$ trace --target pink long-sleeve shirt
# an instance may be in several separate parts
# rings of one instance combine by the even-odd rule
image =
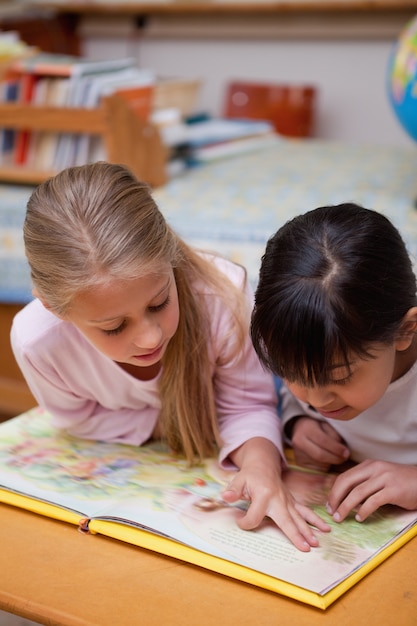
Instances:
[[[158,377],[145,381],[136,379],[89,343],[75,326],[58,318],[44,307],[36,298],[17,314],[12,325],[11,340],[15,357],[37,402],[51,413],[54,425],[77,437],[141,445],[149,439],[157,423],[161,405],[161,399],[158,388]],[[272,441],[282,454],[281,426],[276,411],[277,399],[272,376],[263,369],[252,346],[248,333],[241,351],[236,357],[230,359],[228,347],[235,337],[229,332],[231,325],[231,313],[222,301],[206,288],[204,293],[210,312],[212,340],[209,350],[220,434],[223,442],[218,459],[226,468],[228,455],[250,438],[262,437]],[[242,285],[244,278],[243,269],[223,259],[213,260],[235,284]],[[249,308],[252,304],[253,294],[248,284],[246,290]],[[194,415],[198,419],[198,405]]]

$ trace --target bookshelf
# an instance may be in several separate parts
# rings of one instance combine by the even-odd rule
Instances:
[[[138,178],[146,181],[154,188],[166,183],[166,171],[167,149],[163,144],[157,128],[149,122],[143,121],[131,110],[126,102],[115,94],[102,99],[100,107],[93,109],[54,107],[47,107],[19,104],[0,104],[1,127],[6,128],[39,131],[97,134],[102,136],[105,144],[108,161],[122,163],[131,169]],[[37,184],[58,172],[32,169],[22,166],[0,167],[0,182],[23,184]]]

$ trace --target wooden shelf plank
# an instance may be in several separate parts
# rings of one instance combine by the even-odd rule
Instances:
[[[232,0],[214,1],[210,2],[197,0],[187,2],[172,0],[164,2],[104,2],[85,2],[81,0],[69,2],[34,2],[33,6],[51,9],[61,13],[90,14],[137,14],[202,13],[259,13],[311,12],[332,11],[342,13],[348,11],[373,11],[388,10],[393,12],[408,9],[417,9],[417,0],[289,0],[265,2],[241,2]]]
[[[24,185],[35,186],[41,183],[45,180],[58,173],[55,171],[36,170],[27,168],[23,166],[14,166],[12,167],[1,167],[0,172],[0,182],[5,183]]]
[[[48,131],[56,131],[76,133],[83,133],[100,134],[106,132],[106,119],[104,111],[100,109],[79,109],[60,107],[41,107],[31,106],[29,114],[30,116],[30,123],[28,116],[28,106],[16,104],[4,104],[0,106],[0,112],[1,126],[7,128],[10,124],[10,127],[18,129],[24,129],[28,127],[28,121],[31,130]]]
[[[55,107],[44,107],[12,103],[0,105],[0,115],[1,127],[5,128],[81,134],[81,133],[102,135],[107,152],[109,162],[126,164],[137,177],[156,187],[166,183],[166,163],[168,156],[167,150],[162,142],[158,129],[150,123],[141,120],[123,99],[115,95],[104,97],[101,105],[95,109]],[[58,172],[31,169],[24,166],[0,167],[0,181],[12,183],[37,185]]]

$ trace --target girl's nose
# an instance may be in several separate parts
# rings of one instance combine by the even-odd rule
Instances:
[[[291,392],[300,400],[316,408],[324,407],[332,402],[334,395],[334,393],[325,387],[305,387],[295,384],[288,385]]]
[[[159,347],[162,341],[162,331],[159,324],[149,321],[143,321],[137,329],[133,338],[133,342],[135,346],[142,349],[146,349],[150,350],[155,349]]]

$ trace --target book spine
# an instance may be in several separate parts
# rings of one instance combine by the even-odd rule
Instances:
[[[79,519],[78,531],[85,534],[95,534],[90,532],[89,525],[91,520],[87,517]]]
[[[29,148],[30,134],[29,130],[22,129],[18,131],[17,130],[14,151],[14,165],[21,165],[26,162]],[[31,103],[36,83],[36,76],[29,73],[24,73],[19,81],[18,96],[19,103],[26,104]]]
[[[16,132],[12,129],[2,128],[0,131],[0,163],[3,165],[10,165],[13,157]],[[1,96],[1,102],[8,103],[16,102],[18,94],[18,78],[9,78],[4,81]]]

